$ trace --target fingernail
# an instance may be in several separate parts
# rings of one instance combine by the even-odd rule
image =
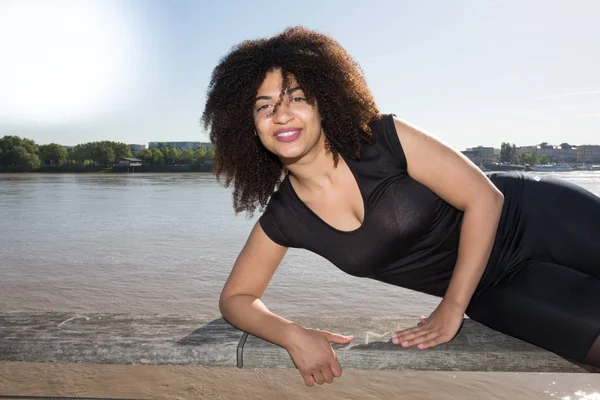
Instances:
[[[403,346],[407,346],[408,345],[408,341],[405,341],[401,343],[402,345]]]

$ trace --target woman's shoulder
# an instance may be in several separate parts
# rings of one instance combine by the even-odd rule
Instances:
[[[263,213],[259,218],[259,222],[263,230],[273,241],[283,246],[291,247],[292,245],[289,235],[285,232],[289,232],[288,221],[292,220],[295,213],[294,202],[293,196],[290,196],[289,177],[286,175],[275,192],[271,195]]]
[[[280,209],[280,208],[290,204],[290,198],[292,198],[290,188],[291,183],[288,174],[286,174],[270,197],[269,201],[267,205],[267,209],[272,208]]]
[[[395,137],[397,138],[397,134],[394,119],[397,114],[389,113],[387,114],[380,114],[369,123],[369,127],[371,131],[372,136],[374,137],[375,141],[380,140],[385,140],[386,142]]]
[[[369,124],[373,141],[372,148],[373,146],[374,151],[383,152],[399,163],[402,168],[406,168],[406,160],[404,152],[397,133],[395,121],[396,114],[391,113],[387,114],[381,114]]]

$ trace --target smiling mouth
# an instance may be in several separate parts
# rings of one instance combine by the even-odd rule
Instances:
[[[290,131],[281,133],[276,135],[276,136],[281,137],[288,137],[293,135],[299,132],[299,130],[293,130],[295,131]]]
[[[301,135],[302,129],[297,129],[289,130],[285,129],[287,130],[275,134],[275,138],[279,141],[284,142],[290,142],[295,140]]]

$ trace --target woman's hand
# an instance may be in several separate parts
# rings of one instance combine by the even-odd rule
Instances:
[[[442,300],[436,309],[432,313],[429,318],[421,317],[421,322],[417,327],[411,328],[396,332],[392,336],[392,342],[407,347],[416,345],[420,349],[426,349],[444,343],[451,341],[456,335],[463,321],[464,313],[464,309],[448,301]]]
[[[341,366],[331,345],[332,343],[345,344],[351,342],[352,336],[345,336],[324,331],[304,328],[297,326],[292,334],[290,343],[286,348],[307,385],[312,387],[315,382],[320,385],[326,382],[332,384],[334,377],[341,377],[342,370]]]

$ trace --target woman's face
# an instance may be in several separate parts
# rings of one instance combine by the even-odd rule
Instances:
[[[289,75],[289,88],[282,97],[282,77],[280,69],[268,73],[258,90],[253,111],[253,115],[256,132],[264,146],[283,160],[297,160],[316,148],[320,141],[324,144],[320,117],[316,103],[312,105],[307,103],[302,89],[293,75]]]

